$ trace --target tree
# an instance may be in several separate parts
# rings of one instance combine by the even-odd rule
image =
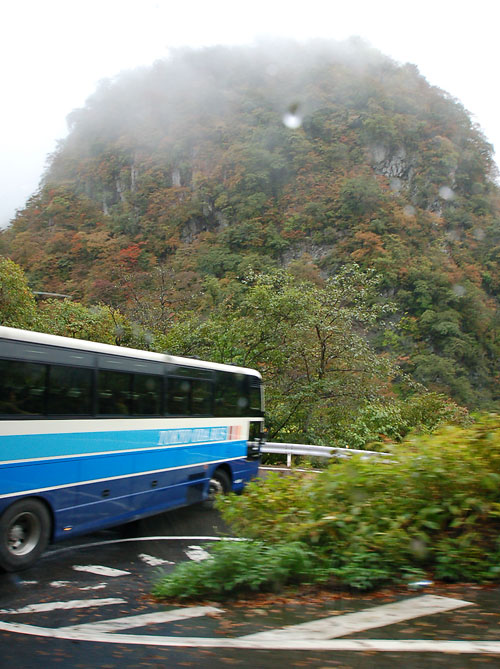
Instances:
[[[387,356],[377,354],[366,338],[366,329],[374,325],[379,318],[390,310],[388,305],[379,303],[374,299],[379,279],[371,271],[365,272],[352,265],[319,286],[309,281],[297,279],[285,271],[250,276],[243,282],[225,289],[214,279],[206,285],[206,311],[202,317],[197,313],[188,313],[172,327],[166,336],[157,339],[156,346],[181,355],[197,355],[219,362],[228,362],[260,369],[265,380],[267,399],[267,423],[271,439],[276,438],[314,442],[326,440],[335,433],[336,425],[346,412],[351,414],[361,402],[378,395],[387,387],[396,368]]]
[[[0,325],[21,328],[30,328],[35,323],[36,309],[36,305],[35,298],[28,285],[27,280],[23,271],[18,265],[8,258],[0,257]]]

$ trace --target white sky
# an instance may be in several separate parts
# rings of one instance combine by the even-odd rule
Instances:
[[[300,40],[317,37],[341,40],[356,34],[396,61],[414,63],[431,84],[436,85],[458,98],[472,114],[500,155],[500,126],[498,77],[500,0],[330,0],[169,0],[0,0],[0,42],[2,102],[0,106],[0,226],[6,225],[15,212],[37,188],[47,157],[66,133],[66,116],[72,109],[82,106],[100,79],[113,76],[122,70],[148,64],[167,55],[169,47],[223,44],[248,44],[261,37],[290,37]]]

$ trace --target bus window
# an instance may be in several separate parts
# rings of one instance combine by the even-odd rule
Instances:
[[[197,415],[208,415],[212,414],[212,383],[201,380],[193,380],[192,382],[192,407],[191,405],[192,414]]]
[[[90,415],[92,408],[92,370],[83,368],[60,366],[51,365],[49,372],[49,386],[47,412],[50,415]]]
[[[191,381],[187,379],[173,378],[168,378],[167,403],[167,411],[169,415],[189,415],[190,409]]]
[[[216,380],[214,416],[241,416],[248,415],[249,407],[249,401],[248,394],[245,390],[244,375],[225,372],[217,372]]]
[[[6,360],[0,360],[0,413],[11,415],[42,415],[44,411],[47,369],[47,365],[36,363],[30,363]]]
[[[250,416],[262,416],[262,406],[261,389],[260,385],[256,385],[256,382],[252,381],[250,387]]]
[[[131,393],[131,387],[132,375],[128,373],[104,370],[100,370],[98,373],[97,398],[98,402],[98,408],[97,413],[100,415],[130,415]]]
[[[163,377],[143,374],[135,374],[133,381],[133,415],[161,415],[162,409],[161,404],[163,384]]]

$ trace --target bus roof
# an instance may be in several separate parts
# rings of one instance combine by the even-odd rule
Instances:
[[[81,350],[98,353],[146,359],[148,360],[205,369],[252,375],[260,379],[261,375],[257,370],[238,366],[205,361],[187,357],[172,356],[172,355],[100,343],[79,339],[59,336],[3,326],[0,326],[0,339],[6,339]]]

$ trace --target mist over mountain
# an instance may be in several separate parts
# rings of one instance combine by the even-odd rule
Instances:
[[[51,158],[42,185],[0,238],[0,251],[25,268],[32,289],[69,294],[87,304],[109,303],[147,327],[161,327],[162,319],[196,305],[210,277],[220,285],[244,281],[247,275],[282,267],[318,283],[353,262],[382,274],[381,298],[391,298],[397,306],[389,328],[375,335],[378,348],[393,353],[412,378],[469,406],[492,406],[499,401],[499,318],[500,194],[495,178],[492,149],[461,104],[446,93],[429,85],[412,64],[400,65],[355,39],[344,43],[266,43],[253,47],[225,47],[177,51],[167,60],[104,81],[84,105],[69,115],[70,133]]]

